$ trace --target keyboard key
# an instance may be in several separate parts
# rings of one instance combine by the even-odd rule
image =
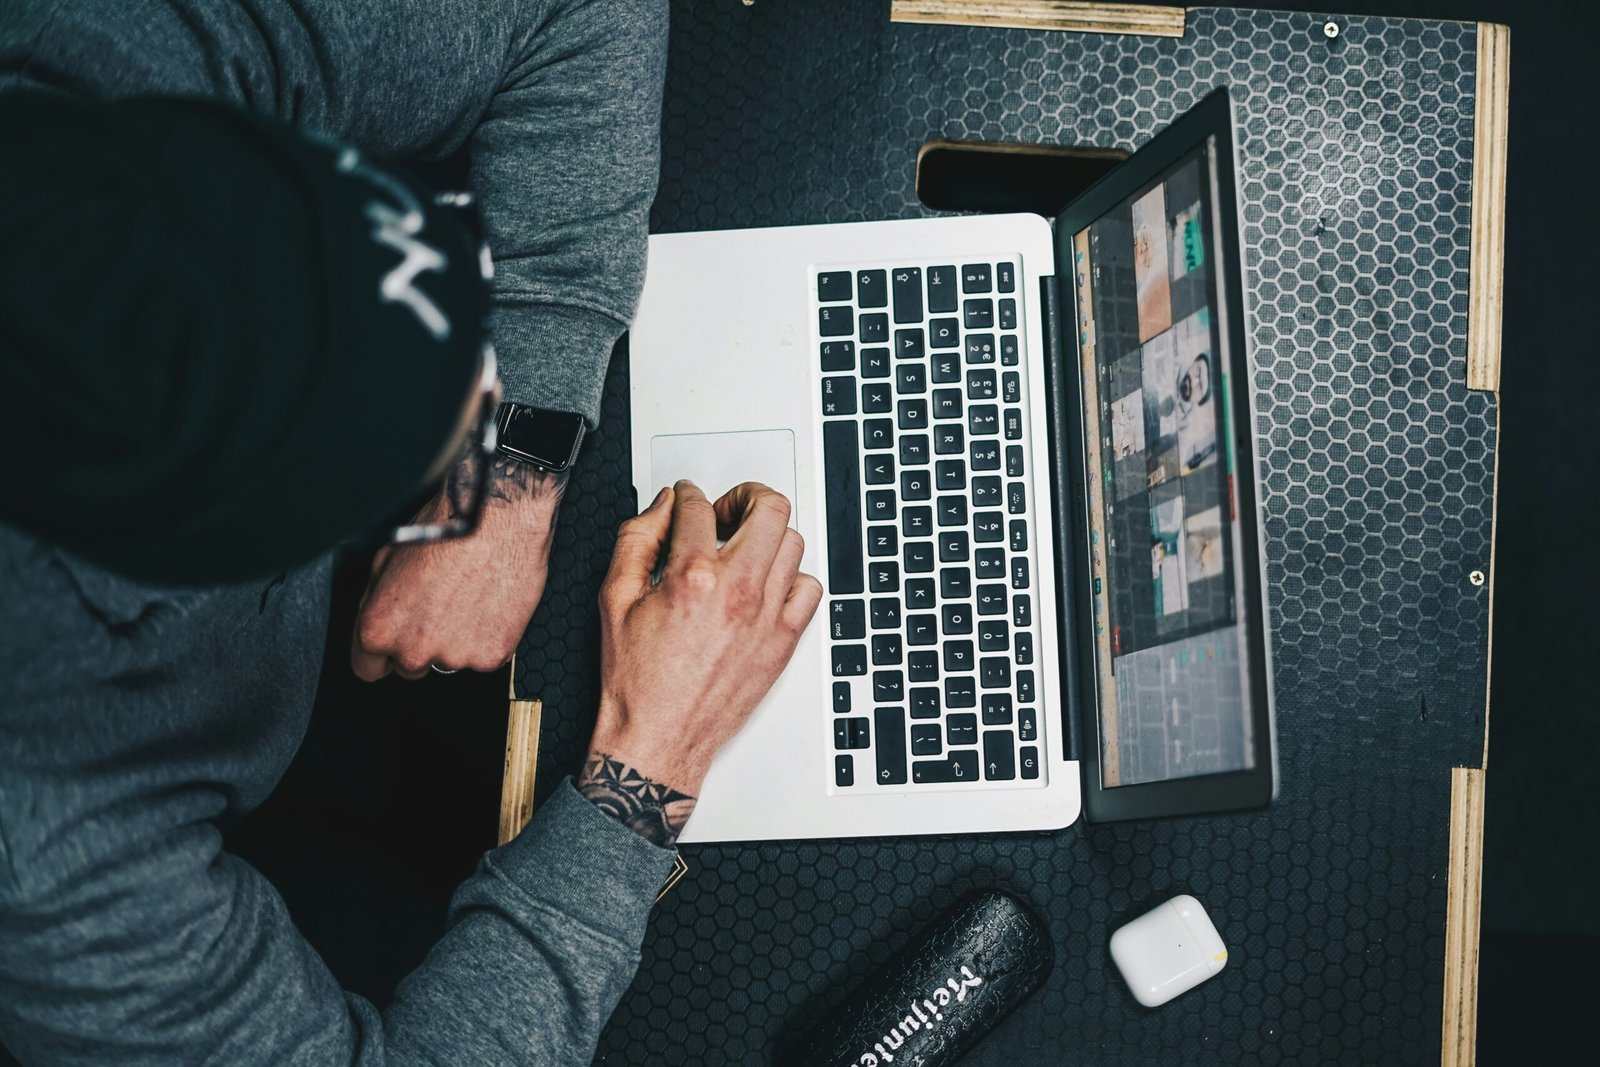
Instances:
[[[980,662],[979,678],[981,687],[985,689],[1009,689],[1011,682],[1011,665],[1006,657],[983,657]]]
[[[998,579],[1003,578],[1006,572],[1004,556],[1004,550],[997,548],[983,548],[977,550],[975,554],[975,566],[976,574],[979,579]]]
[[[1009,483],[1007,487],[1007,511],[1013,515],[1023,514],[1026,510],[1026,499],[1024,483],[1015,481]]]
[[[942,648],[943,665],[946,672],[972,671],[976,665],[973,644],[970,640],[953,640],[945,642]],[[966,609],[957,607],[962,611]]]
[[[1012,552],[1022,552],[1027,550],[1028,546],[1027,526],[1025,520],[1012,520],[1009,525],[1009,543]]]
[[[968,519],[968,512],[967,503],[964,497],[953,495],[947,495],[938,497],[938,526],[943,527],[949,527],[953,526],[962,527],[966,526]]]
[[[871,592],[893,592],[899,587],[899,569],[896,562],[874,562],[869,565],[869,587]]]
[[[907,611],[933,611],[936,603],[934,581],[930,578],[907,579],[905,586],[904,597]]]
[[[976,689],[974,676],[969,674],[949,677],[945,679],[944,686],[945,703],[947,708],[969,708],[976,707]]]
[[[871,642],[872,654],[872,662],[874,666],[897,666],[902,662],[903,652],[900,634],[881,634],[874,635]]]
[[[861,376],[866,379],[887,377],[890,373],[891,362],[888,348],[863,348],[861,352]]]
[[[990,652],[1005,651],[1009,648],[1008,629],[1006,621],[1002,619],[985,618],[978,621],[979,651]]]
[[[1000,263],[995,266],[996,289],[1003,294],[1015,291],[1015,282],[1014,265],[1010,263]]]
[[[954,354],[936,355],[930,358],[930,372],[931,381],[935,384],[947,384],[959,382],[961,378],[961,367],[959,357]]]
[[[884,598],[873,598],[870,603],[871,607],[871,624],[873,630],[892,629],[898,629],[901,620],[900,603],[897,598],[886,597]]]
[[[985,616],[998,615],[1003,616],[1007,613],[1008,600],[1007,588],[1003,585],[980,585],[977,591],[976,599],[978,614]]]
[[[820,347],[821,363],[821,370],[825,372],[850,371],[855,370],[855,344],[851,341],[831,341],[822,343]]]
[[[928,427],[929,423],[928,405],[926,400],[919,398],[902,400],[898,401],[898,424],[900,431],[909,430],[924,429]]]
[[[932,543],[925,541],[907,542],[903,550],[903,557],[904,569],[907,574],[922,573],[931,573],[934,568],[934,556]]]
[[[930,499],[932,488],[930,476],[926,470],[906,470],[901,476],[900,482],[902,498],[907,501],[922,501]]]
[[[1020,363],[1019,346],[1019,338],[1013,334],[1007,334],[1001,336],[1000,343],[1001,363],[1005,366],[1016,366]]]
[[[907,781],[906,760],[905,714],[900,707],[876,707],[874,713],[874,725],[877,737],[875,781],[881,784],[901,784]]]
[[[908,681],[913,683],[935,681],[939,679],[938,654],[933,651],[913,651],[908,653],[907,660]],[[913,698],[918,690],[912,689]],[[935,688],[932,692],[937,695]]]
[[[998,406],[991,404],[974,404],[968,408],[968,430],[973,437],[998,435],[1000,431]],[[871,387],[863,386],[863,402],[865,403],[866,390]]]
[[[946,604],[941,606],[942,624],[942,633],[947,636],[970,634],[973,626],[971,608],[964,604]],[[972,669],[969,661],[967,669]]]
[[[894,351],[900,359],[921,359],[925,354],[925,339],[921,328],[896,329]]]
[[[850,306],[825,306],[818,310],[819,333],[821,337],[850,337],[855,333],[854,312]]]
[[[850,682],[844,681],[835,681],[832,688],[833,702],[833,710],[837,713],[850,712],[852,704],[852,694]]]
[[[896,371],[896,392],[900,394],[919,394],[927,392],[926,367],[918,361],[899,364]]]
[[[867,536],[867,550],[869,556],[874,557],[893,556],[898,549],[898,537],[896,527],[885,525],[868,527]]]
[[[896,268],[892,273],[893,311],[896,323],[909,323],[920,322],[923,317],[923,298],[922,273],[920,268]]]
[[[857,283],[859,292],[858,303],[863,308],[882,308],[888,306],[887,272],[883,270],[860,271],[857,276]]]
[[[878,450],[892,448],[894,439],[894,428],[892,419],[876,418],[864,420],[862,424],[863,445],[866,450]],[[869,461],[868,484],[874,484],[870,468],[871,458]],[[887,460],[890,457],[872,457]]]
[[[833,675],[838,677],[866,675],[867,670],[867,647],[863,644],[833,646],[831,651]]]
[[[901,517],[902,534],[906,537],[914,537],[933,536],[933,517],[931,508],[923,506],[921,507],[908,507],[903,510]]]
[[[965,531],[946,531],[939,534],[939,554],[940,562],[965,562],[969,557],[970,549],[968,535]]]
[[[844,788],[854,785],[853,757],[847,754],[840,754],[835,756],[835,782],[837,787]]]
[[[869,720],[863,717],[834,719],[834,741],[836,749],[863,749],[870,746],[870,733]]]
[[[1016,693],[1019,704],[1030,704],[1035,702],[1035,682],[1033,670],[1018,670],[1015,677],[1016,681]]]
[[[938,755],[942,750],[941,729],[938,723],[916,723],[911,726],[911,755],[916,756],[925,756]]]
[[[958,347],[960,338],[960,321],[954,318],[931,319],[928,324],[929,345],[931,349],[954,349]]]
[[[866,517],[869,522],[892,522],[896,516],[897,510],[895,492],[891,489],[868,491],[866,495]]]
[[[1021,707],[1017,709],[1018,721],[1018,734],[1021,740],[1026,741],[1037,740],[1037,729],[1036,710],[1031,707]]]
[[[1017,316],[1016,301],[1012,299],[1000,299],[998,303],[998,309],[999,325],[1002,330],[1014,330],[1017,326]]]
[[[993,301],[988,298],[965,300],[963,306],[963,320],[965,328],[969,330],[984,330],[993,328],[995,322]]]
[[[1020,440],[1022,436],[1022,420],[1020,408],[1008,407],[1003,414],[1004,437],[1008,440]]]
[[[889,339],[888,316],[881,313],[861,315],[859,321],[859,339],[864,344],[885,344]]]
[[[1020,629],[1031,627],[1032,620],[1031,609],[1031,598],[1025,594],[1017,594],[1013,599],[1012,609],[1014,626]]]
[[[1008,404],[1020,403],[1021,398],[1020,391],[1020,374],[1015,371],[1005,371],[1002,376],[1002,390],[1003,400]]]
[[[903,673],[895,669],[894,671],[876,671],[873,675],[874,698],[876,702],[889,703],[898,703],[904,700],[905,692]]]
[[[940,715],[941,702],[940,697],[940,690],[936,687],[921,687],[910,689],[910,716],[917,719],[936,718]]]
[[[1015,636],[1015,662],[1020,665],[1027,665],[1033,663],[1033,651],[1032,634],[1024,632],[1018,632]]]
[[[822,383],[823,414],[827,416],[852,415],[856,413],[855,381],[853,377],[842,376],[823,378]],[[852,438],[855,433],[852,426]]]
[[[974,744],[978,743],[977,716],[971,713],[960,713],[948,715],[945,721],[948,743],[953,746]]]
[[[1008,730],[986,730],[983,734],[983,751],[984,765],[987,779],[993,781],[1012,781],[1016,775],[1014,760],[1015,756],[1013,734]]]
[[[980,368],[979,370],[969,370],[966,374],[966,389],[968,399],[977,400],[985,400],[994,399],[998,392],[995,371]]]
[[[1011,565],[1011,585],[1014,590],[1026,590],[1029,585],[1029,567],[1027,557],[1020,555],[1013,557]]]
[[[966,340],[965,347],[966,360],[970,364],[992,364],[995,360],[996,349],[993,334],[969,334]]]
[[[988,471],[1000,469],[999,445],[993,441],[971,441],[969,448],[969,466],[976,471]]]
[[[824,448],[824,480],[828,534],[829,570],[829,590],[835,594],[863,593],[862,524],[859,494],[860,476],[857,428],[853,421],[826,421],[823,426]]]
[[[932,614],[915,614],[908,617],[906,628],[907,643],[911,646],[924,646],[933,645],[937,639],[937,617]]]
[[[974,538],[977,543],[990,543],[1002,541],[1004,536],[1002,513],[995,511],[976,513],[973,519],[973,528]]]
[[[1018,478],[1024,476],[1024,467],[1023,448],[1019,445],[1006,446],[1006,472],[1009,477]]]
[[[965,449],[965,439],[964,428],[959,422],[936,426],[934,432],[935,454],[946,455],[961,455]]]
[[[972,481],[971,500],[974,508],[999,507],[1001,502],[1002,482],[998,476],[989,475],[973,477]],[[869,518],[871,518],[871,509],[869,504]]]
[[[1038,749],[1033,746],[1023,746],[1020,751],[1021,777],[1025,780],[1037,779],[1039,775],[1039,758]]]
[[[956,311],[958,302],[957,273],[954,265],[930,266],[927,272],[927,308],[930,313],[944,313]]]
[[[987,293],[991,291],[991,267],[987,264],[967,264],[962,267],[962,292],[967,293]]]
[[[848,271],[818,273],[818,302],[824,303],[850,300],[852,296],[852,274]]]
[[[888,381],[875,382],[861,384],[861,411],[865,414],[881,414],[891,411],[893,404],[892,388]]]
[[[968,599],[972,594],[971,572],[965,567],[945,567],[940,570],[940,594],[943,599]]]
[[[1008,725],[1013,721],[1011,696],[1006,693],[985,693],[982,698],[982,718],[984,725]]]
[[[913,780],[920,784],[941,784],[979,780],[979,757],[975,748],[952,753],[946,760],[917,760],[912,763]]]
[[[966,487],[965,465],[959,461],[943,460],[935,463],[935,480],[937,487],[941,490],[960,490]]]
[[[866,633],[865,616],[865,604],[861,599],[833,600],[830,605],[829,616],[830,636],[834,641],[863,639]]]
[[[900,461],[903,465],[910,466],[926,465],[929,461],[929,437],[925,434],[907,433],[900,438]]]
[[[934,418],[941,419],[960,418],[963,413],[962,392],[958,389],[944,388],[946,389],[935,389],[932,394],[932,411]]]

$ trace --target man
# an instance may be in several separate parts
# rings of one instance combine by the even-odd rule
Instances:
[[[594,425],[609,351],[631,315],[642,277],[646,215],[656,183],[667,5],[661,0],[248,0],[8,0],[0,9],[0,91],[18,88],[93,97],[178,94],[223,100],[384,157],[440,159],[465,148],[496,264],[492,321],[508,401],[538,421],[573,412]],[[351,652],[356,673],[373,680],[393,670],[413,678],[430,669],[494,669],[509,659],[543,592],[552,530],[566,478],[502,457],[478,535],[470,540],[383,556],[373,576]],[[436,521],[448,505],[436,496],[423,515]]]
[[[487,494],[496,389],[477,251],[445,207],[353,149],[192,100],[96,104],[25,93],[0,95],[0,138],[17,155],[0,173],[0,517],[0,1042],[27,1063],[587,1063],[604,1022],[636,969],[645,920],[711,760],[779,675],[821,598],[781,495],[742,485],[714,503],[683,482],[622,527],[602,594],[602,701],[587,763],[576,784],[563,783],[516,840],[490,853],[453,899],[447,932],[384,1010],[340,990],[261,875],[220,849],[220,827],[270,793],[304,733],[326,618],[327,545],[365,532],[443,478],[444,515],[410,517],[388,538],[401,557],[417,542],[466,546]]]

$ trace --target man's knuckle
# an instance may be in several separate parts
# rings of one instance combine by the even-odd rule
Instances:
[[[705,555],[697,554],[686,559],[678,572],[683,584],[688,590],[699,593],[707,593],[716,589],[719,584],[719,570],[716,561]]]

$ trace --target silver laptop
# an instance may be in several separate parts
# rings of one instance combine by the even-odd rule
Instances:
[[[1073,680],[1096,669],[1098,649],[1069,631],[1097,629],[1089,591],[1076,602],[1074,572],[1104,594],[1105,567],[1064,497],[1062,425],[1086,433],[1082,420],[1051,418],[1063,394],[1050,376],[1092,365],[1075,324],[1073,287],[1055,288],[1074,239],[1035,214],[841,224],[652,236],[644,292],[630,340],[633,471],[641,508],[667,483],[691,478],[713,499],[740,481],[759,480],[786,494],[807,547],[803,568],[821,578],[827,595],[788,667],[742,732],[718,755],[682,841],[708,841],[1040,830],[1069,826],[1083,807],[1082,745],[1096,750],[1095,789],[1183,778],[1186,797],[1206,775],[1255,768],[1257,752],[1196,763],[1193,730],[1174,743],[1115,731],[1165,723],[1178,698],[1162,691],[1142,710],[1134,693],[1122,702],[1111,737],[1074,738],[1073,705],[1102,699]],[[1156,564],[1155,618],[1140,633],[1176,632],[1183,550],[1173,547],[1176,563]],[[1191,568],[1198,581],[1220,572],[1225,545]],[[1174,235],[1158,226],[1164,271]],[[1123,752],[1137,753],[1141,770],[1118,771]],[[1149,582],[1148,541],[1133,560]],[[1161,214],[1169,229],[1188,205]],[[1159,665],[1143,690],[1164,685]],[[1152,443],[1168,414],[1155,412]]]

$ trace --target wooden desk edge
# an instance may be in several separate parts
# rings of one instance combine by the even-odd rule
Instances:
[[[1067,0],[892,0],[890,18],[894,22],[1052,30],[1070,32],[1182,37],[1185,31],[1186,9],[1151,5],[1086,2]]]
[[[1478,32],[1473,153],[1467,361],[1467,384],[1469,389],[1495,391],[1499,390],[1502,341],[1502,315],[1504,280],[1505,202],[1509,76],[1509,27],[1500,24],[1478,23]]]

